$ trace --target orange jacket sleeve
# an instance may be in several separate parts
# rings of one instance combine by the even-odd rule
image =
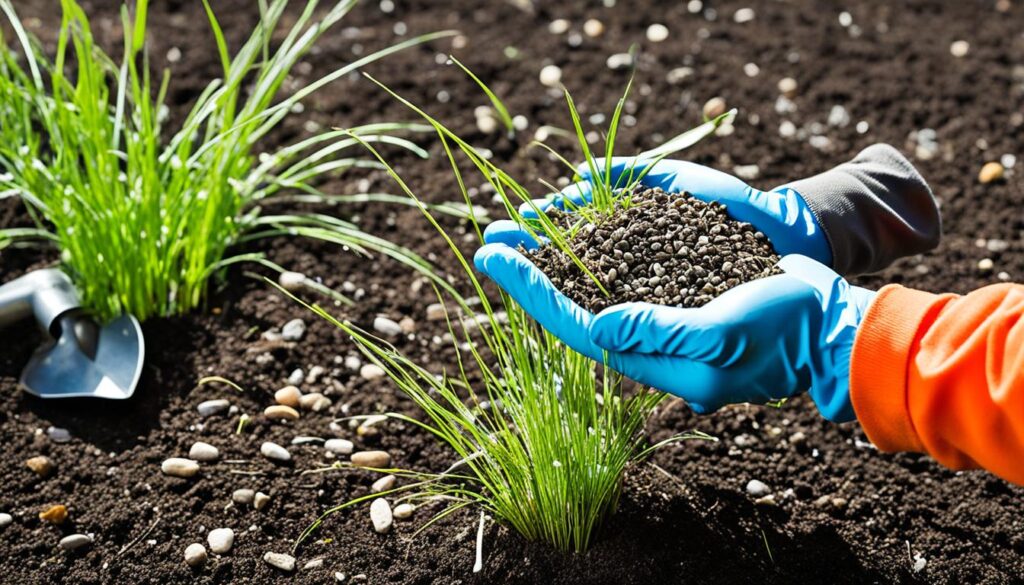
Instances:
[[[1014,483],[1024,484],[1024,285],[1002,284],[984,287],[965,296],[931,294],[891,284],[881,289],[867,312],[856,337],[851,364],[850,393],[857,416],[870,440],[883,451],[925,451],[943,464],[954,469],[984,468]]]

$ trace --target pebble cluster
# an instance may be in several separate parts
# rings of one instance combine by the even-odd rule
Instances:
[[[598,224],[587,224],[569,241],[572,251],[602,283],[610,297],[601,292],[596,283],[563,252],[553,246],[546,246],[532,253],[532,260],[552,281],[557,288],[585,308],[597,312],[613,304],[638,301],[681,307],[699,307],[731,288],[743,283],[777,273],[776,263],[780,260],[765,236],[749,224],[733,220],[727,214],[725,206],[716,202],[704,202],[686,194],[669,194],[657,188],[635,193],[629,206],[618,210]]]

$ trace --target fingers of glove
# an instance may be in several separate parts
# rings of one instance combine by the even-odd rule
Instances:
[[[630,177],[634,179],[641,176],[641,185],[652,188],[660,188],[668,192],[688,192],[700,200],[746,205],[748,201],[747,184],[735,176],[704,166],[686,161],[664,159],[657,162],[629,157],[615,157],[612,164],[611,179],[612,183],[626,183]],[[583,179],[592,180],[592,173],[589,166],[581,166],[578,172]],[[605,159],[596,159],[595,165],[602,177],[605,173]]]
[[[522,216],[529,219],[534,219],[538,217],[537,211],[545,212],[552,207],[562,210],[588,205],[592,199],[592,184],[588,181],[581,181],[567,186],[559,192],[542,199],[536,199],[529,203],[524,203],[520,205],[519,211]]]
[[[626,303],[610,307],[599,313],[590,324],[590,338],[595,344],[609,351],[637,354],[659,354],[711,362],[721,349],[722,339],[727,333],[717,328],[713,319],[709,320],[701,309],[684,309],[646,303]]]
[[[549,243],[548,239],[542,236],[536,235],[524,226],[514,221],[508,220],[497,220],[488,225],[485,229],[483,236],[485,244],[503,244],[512,248],[522,247],[527,250],[533,250]]]
[[[549,279],[531,262],[516,250],[503,244],[486,244],[477,251],[474,260],[477,269],[489,276],[543,327],[556,336],[574,350],[598,361],[603,360],[603,352],[590,341],[587,329],[593,315],[572,301],[555,288]]]

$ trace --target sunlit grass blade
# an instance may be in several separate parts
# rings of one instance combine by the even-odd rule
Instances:
[[[513,135],[515,131],[513,120],[507,108],[494,92],[466,66],[453,56],[449,55],[449,59],[461,69],[483,90],[490,100],[493,107],[506,128],[509,135]]]

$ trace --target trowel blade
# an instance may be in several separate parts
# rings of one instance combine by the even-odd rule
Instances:
[[[41,348],[31,358],[22,375],[21,384],[29,393],[45,398],[93,397],[115,399],[127,399],[133,394],[140,378],[145,351],[142,330],[137,320],[129,315],[123,315],[100,329],[94,359],[84,353],[71,335],[65,335]]]

